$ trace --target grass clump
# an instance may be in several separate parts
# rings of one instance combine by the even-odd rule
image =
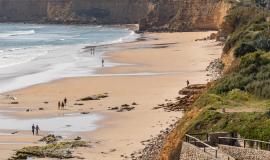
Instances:
[[[250,139],[258,139],[266,141],[269,141],[270,137],[270,118],[268,114],[267,113],[255,112],[245,113],[247,112],[229,113],[220,113],[215,111],[209,110],[207,110],[203,112],[193,124],[193,125],[189,132],[216,132],[222,131],[235,132],[239,133],[241,136]]]
[[[242,91],[245,91],[258,97],[263,98],[270,98],[270,91],[269,93],[270,85],[270,60],[269,58],[270,54],[269,52],[257,51],[258,52],[251,53],[244,56],[239,59],[239,65],[236,67],[235,71],[229,74],[224,76],[224,77],[217,81],[213,88],[211,90],[212,93],[219,94],[227,93],[235,89],[238,89]]]
[[[228,93],[229,100],[230,99],[236,101],[247,101],[252,97],[246,92],[242,91],[238,89],[234,89]]]

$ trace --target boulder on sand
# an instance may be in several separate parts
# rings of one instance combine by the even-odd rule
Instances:
[[[95,100],[99,100],[105,98],[109,97],[108,96],[108,94],[106,93],[102,94],[99,94],[85,97],[78,100],[79,101],[86,101]]]

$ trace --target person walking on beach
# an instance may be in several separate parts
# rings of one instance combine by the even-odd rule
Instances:
[[[61,103],[62,102],[58,101],[58,110],[62,109],[61,108]]]
[[[93,47],[93,55],[95,55],[95,47]]]
[[[188,79],[186,82],[187,83],[187,87],[188,87],[190,83]]]
[[[62,102],[61,107],[62,111],[63,110],[65,105],[64,106],[64,102]]]
[[[35,132],[35,125],[33,123],[32,128],[32,133],[34,136]]]
[[[64,104],[66,107],[67,103],[67,98],[65,96],[64,100]]]
[[[36,130],[36,135],[39,135],[39,131],[40,129],[38,125],[37,124],[35,128]]]
[[[105,62],[103,58],[102,60],[102,67],[104,67],[104,62]]]
[[[93,47],[90,48],[91,55],[93,55]]]

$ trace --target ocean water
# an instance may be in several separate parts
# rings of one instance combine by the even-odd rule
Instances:
[[[102,49],[96,47],[96,55],[91,55],[89,50],[83,49],[87,46],[96,46],[130,41],[134,41],[139,36],[132,31],[124,28],[97,26],[56,25],[31,24],[9,23],[11,24],[2,23],[0,26],[0,93],[32,85],[66,77],[87,76],[95,74],[94,71],[101,66],[101,60],[104,55]],[[106,67],[117,65],[106,61]]]
[[[96,123],[104,118],[103,115],[97,114],[90,114],[82,115],[79,113],[70,114],[66,114],[55,117],[40,118],[20,119],[15,118],[4,115],[4,112],[0,111],[0,121],[2,125],[0,126],[0,130],[12,130],[16,131],[27,130],[31,130],[31,128],[32,124],[39,125],[40,128],[43,133],[46,132],[52,133],[58,135],[70,135],[74,134],[78,132],[87,132],[95,130],[99,127]]]

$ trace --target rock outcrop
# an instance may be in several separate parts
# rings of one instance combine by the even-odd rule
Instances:
[[[110,24],[121,24],[138,23],[141,18],[146,16],[148,12],[148,5],[149,0],[0,0],[0,22],[41,22],[45,23],[49,22],[54,23],[87,23]]]
[[[219,29],[223,21],[224,16],[226,16],[227,11],[230,7],[229,3],[222,0],[156,0],[151,2],[151,6],[149,11],[148,16],[140,21],[140,30],[143,31],[184,31],[205,30],[215,30]]]
[[[0,22],[27,22],[50,23],[67,23],[76,24],[80,23],[93,24],[131,24],[140,23],[140,31],[179,31],[202,30],[218,29],[220,26],[227,11],[230,6],[225,0],[0,0]]]

